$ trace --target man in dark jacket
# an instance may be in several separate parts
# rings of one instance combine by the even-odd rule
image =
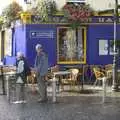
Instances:
[[[37,78],[38,85],[39,91],[41,98],[37,101],[42,102],[48,101],[47,100],[47,90],[45,78],[46,78],[48,71],[48,57],[46,53],[44,51],[43,53],[42,45],[41,44],[37,44],[36,47],[36,51],[37,53],[35,61],[35,66]]]

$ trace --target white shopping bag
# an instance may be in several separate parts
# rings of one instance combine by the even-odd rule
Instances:
[[[16,83],[22,83],[20,84],[24,83],[21,77],[19,76],[17,79]]]

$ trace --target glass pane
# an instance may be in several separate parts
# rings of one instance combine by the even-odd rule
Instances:
[[[99,55],[108,55],[108,40],[99,40]]]
[[[11,29],[7,29],[6,32],[5,46],[5,55],[11,56],[12,54],[12,30]]]
[[[67,64],[72,63],[74,64],[75,62],[76,64],[79,63],[84,62],[85,58],[84,59],[85,54],[84,47],[84,29],[82,28],[80,28],[76,30],[71,29],[68,27],[61,27],[59,28],[58,29],[58,47],[57,45],[58,49],[57,48],[58,52],[58,61],[59,63],[63,63]]]

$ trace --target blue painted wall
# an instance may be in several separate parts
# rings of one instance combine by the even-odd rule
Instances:
[[[49,66],[52,66],[56,64],[56,60],[57,52],[56,54],[57,39],[56,32],[57,30],[56,25],[42,24],[32,24],[30,25],[26,25],[26,33],[27,49],[27,57],[29,61],[30,65],[34,65],[35,57],[36,53],[35,48],[36,44],[40,43],[41,45],[42,43],[43,49],[46,50],[44,51],[48,53],[49,62]],[[53,36],[51,36],[53,37],[44,35],[42,36],[38,35],[37,37],[31,36],[31,32],[32,33],[34,32],[38,32],[36,33],[41,34],[40,32],[46,33],[47,32],[52,32],[53,34]]]
[[[29,25],[21,26],[15,28],[13,38],[13,55],[16,55],[17,50],[18,51],[23,51],[28,60],[31,66],[35,65],[34,64],[36,54],[35,47],[37,43],[38,43],[42,44],[45,51],[46,52],[48,53],[49,61],[49,66],[52,66],[56,64],[57,62],[57,29],[58,25],[46,24],[27,24]],[[87,64],[107,64],[112,63],[113,57],[112,55],[103,55],[99,56],[99,40],[102,39],[109,40],[113,40],[114,32],[113,25],[101,24],[92,24],[88,26],[87,27]],[[42,37],[40,32],[41,32],[45,33],[51,31],[53,32],[53,36],[51,37],[44,35]],[[119,35],[120,28],[120,24],[117,29],[117,39],[119,39],[120,41],[120,33]],[[32,32],[39,33],[38,36],[31,35]]]
[[[105,40],[103,39],[108,40],[113,40],[114,38],[114,31],[113,24],[110,25],[104,24],[105,25],[101,24],[93,24],[95,25],[90,25],[88,26],[87,39],[87,63],[90,64],[108,64],[112,63],[113,59],[113,56],[111,55],[100,55],[99,57],[99,40],[101,39]],[[120,29],[120,24],[117,28],[117,39],[120,40],[120,33],[119,35]]]
[[[13,38],[13,56],[15,56],[17,52],[21,51],[22,52],[23,52],[26,57],[26,48],[27,50],[26,43],[26,28],[23,24],[22,26],[17,27],[14,29]]]

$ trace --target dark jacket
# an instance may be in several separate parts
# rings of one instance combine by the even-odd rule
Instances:
[[[34,66],[37,70],[38,74],[42,76],[46,75],[48,72],[48,57],[46,53],[43,52],[41,53],[40,54],[36,56],[35,62],[35,66]]]
[[[27,69],[28,64],[25,58],[24,57],[22,58],[18,60],[17,60],[16,64],[17,72],[17,77],[21,76],[20,77],[24,80],[22,81],[26,82],[27,74],[28,69],[27,71],[28,67]]]

